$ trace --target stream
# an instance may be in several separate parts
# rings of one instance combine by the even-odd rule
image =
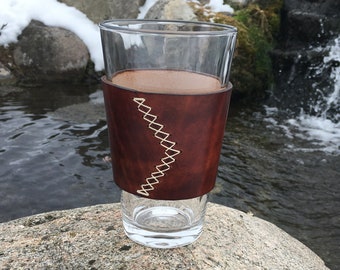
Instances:
[[[100,86],[86,86],[45,85],[40,87],[22,88],[1,86],[0,94],[0,223],[21,217],[48,211],[86,206],[104,203],[119,202],[120,191],[113,182],[111,168],[102,159],[109,155],[106,123]],[[340,211],[340,168],[339,132],[332,141],[309,138],[305,130],[298,129],[296,123],[292,124],[288,116],[282,116],[278,109],[264,104],[237,104],[232,102],[226,129],[221,156],[218,177],[215,189],[211,192],[210,201],[247,212],[273,223],[304,243],[320,256],[332,270],[340,265]]]

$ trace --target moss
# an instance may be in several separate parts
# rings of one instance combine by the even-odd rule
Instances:
[[[258,0],[258,4],[260,8],[264,11],[265,16],[266,16],[272,37],[273,37],[277,38],[278,32],[279,34],[280,22],[280,12],[282,8],[283,4],[283,0]]]
[[[243,96],[258,97],[263,97],[265,92],[268,88],[272,81],[272,67],[269,53],[275,45],[275,41],[279,28],[280,19],[279,15],[283,0],[258,0],[256,4],[251,4],[245,7],[235,7],[235,12],[233,16],[222,13],[215,13],[209,12],[201,6],[197,5],[194,6],[195,13],[199,20],[204,21],[212,21],[216,23],[227,24],[237,27],[238,31],[238,36],[231,75],[231,80],[234,85],[234,89]]]
[[[240,66],[239,68],[250,70],[251,74],[245,78],[249,79],[254,83],[244,82],[241,86],[240,92],[245,91],[249,92],[249,89],[243,89],[246,87],[252,87],[251,92],[257,96],[264,96],[265,91],[272,82],[272,66],[269,52],[274,48],[274,34],[278,29],[277,21],[279,21],[278,17],[278,13],[274,13],[272,9],[268,10],[263,10],[258,4],[252,4],[235,12],[235,20],[244,25],[247,30],[247,40],[250,40],[245,45],[253,47],[253,52],[249,49],[245,50],[248,52],[245,56],[248,60],[247,62],[239,61]],[[234,73],[235,78],[244,80]],[[244,37],[240,36],[238,37],[241,39]]]

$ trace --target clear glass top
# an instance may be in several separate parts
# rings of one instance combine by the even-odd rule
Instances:
[[[148,34],[155,34],[178,35],[213,35],[215,36],[233,34],[237,32],[237,29],[234,27],[229,25],[219,24],[204,22],[184,21],[170,20],[151,20],[137,19],[133,20],[119,19],[117,20],[107,20],[100,23],[99,26],[102,30],[111,31],[117,31],[133,33]]]

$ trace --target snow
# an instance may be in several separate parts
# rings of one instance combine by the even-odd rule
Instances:
[[[209,6],[213,12],[225,12],[232,13],[234,12],[233,8],[232,8],[228,5],[223,4],[223,0],[210,0],[209,4],[206,5]]]
[[[86,45],[92,58],[90,59],[95,63],[95,68],[98,72],[104,68],[99,29],[97,25],[87,18],[85,14],[73,7],[68,6],[55,0],[1,0],[0,5],[0,29],[2,28],[0,36],[0,45],[7,46],[8,44],[17,42],[17,37],[22,33],[23,29],[27,27],[31,20],[37,20],[48,26],[61,27],[74,32]]]
[[[144,5],[139,8],[139,12],[140,12],[137,18],[139,19],[143,19],[149,10],[157,1],[158,0],[146,0],[144,4]]]
[[[88,49],[91,56],[91,60],[94,62],[96,71],[104,70],[99,27],[89,19],[86,15],[75,8],[59,2],[56,0],[0,0],[0,45],[5,46],[17,42],[17,38],[21,33],[29,24],[31,20],[37,20],[48,26],[59,27],[64,28],[73,32],[84,42]],[[222,0],[210,0],[210,3],[206,6],[210,6],[213,11],[233,12],[232,8],[228,5],[224,5]],[[147,0],[144,5],[140,9],[139,19],[143,19],[146,13],[157,0]]]
[[[205,5],[205,7],[209,7],[213,12],[225,12],[232,13],[235,11],[228,5],[223,3],[223,0],[210,0],[210,2],[209,3]],[[138,19],[143,19],[149,10],[157,1],[158,0],[146,0],[145,4],[142,6],[141,6],[139,10],[140,12],[138,16]],[[200,2],[197,0],[187,0],[187,2],[191,2],[198,3]]]

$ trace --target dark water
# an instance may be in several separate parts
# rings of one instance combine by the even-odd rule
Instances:
[[[51,210],[66,209],[103,203],[119,202],[120,192],[112,180],[111,169],[102,159],[108,154],[107,130],[103,115],[87,117],[93,107],[84,110],[74,106],[68,113],[60,114],[54,112],[65,106],[87,102],[93,103],[93,97],[98,95],[97,86],[86,86],[74,87],[56,86],[52,88],[45,87],[28,89],[0,88],[0,222]],[[262,105],[234,105],[231,110],[224,140],[217,184],[211,196],[211,201],[254,214],[277,225],[313,249],[327,264],[332,269],[339,269],[340,261],[340,155],[319,150],[305,151],[313,148],[313,143],[300,137],[288,136],[278,127],[270,122]]]

